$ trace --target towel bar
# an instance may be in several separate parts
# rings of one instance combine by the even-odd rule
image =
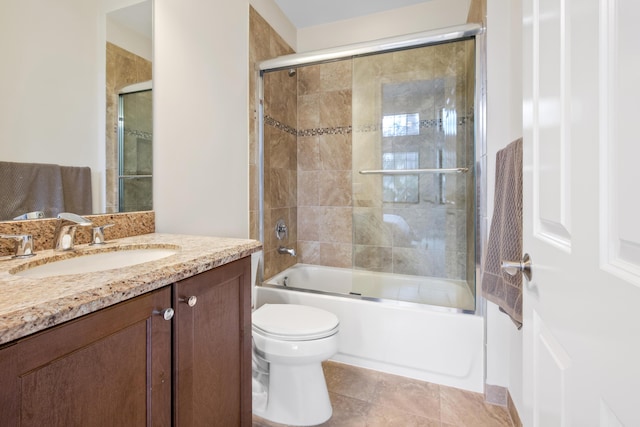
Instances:
[[[359,173],[363,175],[373,174],[392,175],[411,175],[433,173],[464,173],[468,172],[468,168],[434,168],[432,169],[393,169],[371,170],[360,170]]]

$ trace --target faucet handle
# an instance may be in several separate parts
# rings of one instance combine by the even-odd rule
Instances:
[[[6,238],[15,240],[15,252],[12,258],[25,258],[30,257],[35,255],[35,252],[33,252],[33,238],[31,234],[26,234],[22,235],[0,235],[0,238]]]
[[[100,226],[94,226],[92,229],[92,241],[89,245],[100,245],[105,244],[104,233],[104,229],[116,225],[112,223],[111,224],[107,224]]]
[[[31,211],[33,212],[28,212],[20,215],[12,219],[14,220],[18,220],[37,219],[41,219],[45,217],[45,215],[43,211]]]

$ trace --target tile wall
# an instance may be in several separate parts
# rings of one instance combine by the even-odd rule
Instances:
[[[297,76],[288,76],[288,69],[266,75],[265,112],[268,122],[265,126],[265,135],[264,172],[265,176],[264,219],[264,276],[269,277],[295,264],[300,258],[277,254],[278,244],[297,250],[297,197],[296,142],[297,114],[295,96]],[[250,7],[250,73],[249,94],[257,94],[256,84],[258,79],[257,62],[294,52],[275,31],[254,9]],[[250,130],[250,238],[259,240],[259,212],[258,191],[259,185],[258,166],[258,103],[257,96],[250,96],[249,104]],[[275,237],[275,226],[278,219],[284,219],[288,229],[288,237],[280,243]]]
[[[362,169],[382,169],[383,153],[418,153],[420,168],[467,167],[474,171],[473,118],[474,47],[472,40],[455,44],[444,44],[424,48],[301,67],[291,77],[288,69],[265,73],[265,199],[265,277],[270,277],[296,262],[464,280],[473,278],[475,254],[466,242],[474,242],[474,173],[447,177],[440,192],[440,175],[422,175],[417,183],[418,193],[400,201],[389,201],[381,176],[363,176],[357,172]],[[287,52],[276,53],[273,45],[281,47],[283,43],[263,19],[252,10],[251,20],[252,57],[257,60],[271,58]],[[402,113],[419,113],[419,135],[382,137],[382,116]],[[257,130],[251,138],[251,237],[258,237]],[[274,230],[277,219],[284,219],[289,227],[288,241],[276,242]],[[297,258],[276,254],[278,243],[297,249]],[[443,131],[447,119],[452,119],[453,130]],[[252,121],[256,122],[255,101],[252,107]]]
[[[353,214],[352,185],[352,118],[352,61],[345,60],[318,65],[307,66],[298,69],[298,140],[297,149],[298,165],[298,242],[300,262],[330,266],[352,268]]]

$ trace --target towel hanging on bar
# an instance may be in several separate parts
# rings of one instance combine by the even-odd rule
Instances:
[[[522,274],[511,276],[505,273],[501,267],[503,260],[522,259],[522,178],[522,137],[498,152],[496,156],[496,173],[493,216],[488,241],[482,276],[482,295],[499,306],[500,310],[508,314],[519,330],[522,325]]]

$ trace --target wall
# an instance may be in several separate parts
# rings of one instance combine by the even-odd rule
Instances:
[[[249,0],[250,4],[256,14],[261,17],[264,21],[271,29],[277,37],[277,38],[282,40],[287,47],[294,53],[297,49],[297,29],[288,19],[277,5],[274,0]],[[262,59],[271,59],[266,57]]]
[[[333,47],[405,34],[462,24],[466,22],[470,4],[470,0],[430,0],[410,6],[365,16],[312,27],[298,29],[296,52],[306,52],[318,49]]]
[[[265,277],[269,277],[277,271],[281,271],[296,263],[296,258],[276,253],[278,246],[282,245],[297,250],[297,184],[295,130],[297,122],[296,102],[287,102],[296,98],[297,76],[288,76],[288,69],[268,74],[264,77],[268,83],[264,88],[270,92],[265,94],[264,114],[269,118],[269,125],[265,125],[264,170],[265,181],[264,216],[265,230],[263,244]],[[257,70],[257,63],[263,60],[294,52],[287,44],[253,7],[250,7],[250,65],[252,70]],[[259,240],[259,212],[258,191],[259,181],[258,166],[257,91],[258,71],[250,73],[249,86],[251,95],[249,99],[250,131],[250,237]],[[275,239],[275,224],[279,219],[283,219],[288,228],[288,235],[282,242]]]
[[[488,168],[487,181],[488,194],[487,217],[488,222],[492,216],[495,179],[495,153],[512,141],[522,136],[522,112],[521,21],[520,1],[502,0],[487,0],[487,89],[488,97],[487,164]],[[500,312],[495,304],[487,302],[486,320],[487,324],[487,384],[507,387],[516,407],[523,408],[522,349],[522,332],[517,330],[507,316]]]
[[[92,171],[94,206],[100,207],[101,182],[103,178],[104,122],[104,63],[104,40],[100,38],[99,24],[100,10],[98,1],[74,0],[62,0],[54,3],[34,0],[4,2],[0,3],[0,49],[3,65],[0,69],[0,91],[2,98],[0,109],[0,151],[4,161],[51,163],[75,166],[90,166]]]
[[[473,200],[471,175],[447,176],[441,195],[438,190],[440,176],[426,175],[408,177],[414,183],[404,186],[407,177],[386,177],[357,174],[358,170],[382,168],[382,153],[399,156],[407,152],[415,153],[420,164],[411,167],[437,167],[438,150],[444,153],[443,167],[473,167],[472,133],[463,132],[471,128],[469,116],[473,108],[467,104],[466,75],[473,43],[465,42],[429,47],[298,68],[298,237],[299,259],[304,263],[388,272],[465,280],[468,274],[465,261],[467,234],[473,239],[473,221],[467,224],[468,210],[474,207],[465,200]],[[382,136],[381,116],[408,112],[419,113],[419,135]],[[440,124],[444,108],[457,112],[456,130],[444,133]],[[397,168],[404,167],[397,159]]]
[[[156,212],[156,230],[162,232],[239,237],[249,237],[248,102],[249,60],[249,1],[215,2],[203,0],[155,0],[154,7],[154,188],[154,208]]]
[[[298,242],[300,262],[312,264],[352,268],[352,216],[353,212],[351,159],[352,147],[352,61],[346,60],[298,68],[298,136],[297,140],[298,198]]]
[[[411,261],[412,251],[397,249],[395,257],[385,256],[385,248],[372,246],[368,234],[370,206],[358,206],[361,211],[355,228],[352,222],[353,207],[351,192],[351,132],[324,134],[312,131],[316,129],[350,127],[351,106],[350,97],[351,72],[334,64],[298,69],[300,105],[297,131],[310,134],[298,138],[298,240],[297,245],[299,262],[346,267],[352,266],[352,234],[354,229],[360,229],[355,238],[361,243],[356,257],[361,267],[383,271],[394,271],[390,259],[395,258],[402,271],[416,274],[425,266]],[[332,24],[332,29],[343,35],[348,34],[349,43],[363,40],[349,39],[354,33],[354,25],[368,37],[373,38],[371,30],[380,19],[386,22],[385,28],[392,28],[395,35],[407,32],[407,27],[396,28],[395,22],[409,22],[418,12],[413,8],[403,8],[359,21],[350,20]],[[468,1],[445,5],[438,2],[425,2],[421,13],[427,13],[431,19],[438,15],[437,23],[430,27],[424,19],[414,31],[422,31],[441,26],[445,22],[451,25],[464,23],[467,19]],[[458,265],[448,265],[441,276],[467,277],[464,265],[473,266],[472,258]],[[268,213],[265,217],[265,243],[269,252],[273,227],[277,218],[270,218]],[[265,255],[265,273],[266,277],[282,269],[287,263],[279,262],[283,266],[275,267]],[[446,228],[455,232],[474,229],[466,225],[463,214],[461,222],[462,227],[452,224]],[[321,101],[333,107],[327,109],[318,104],[320,96],[330,96],[333,102]],[[318,120],[321,116],[330,114],[337,120],[334,124]],[[281,184],[292,188],[287,177],[281,176]],[[271,204],[274,195],[267,191],[265,202]],[[302,36],[308,29],[299,29],[298,34],[299,41]],[[272,132],[272,128],[265,125],[266,133]],[[349,105],[349,110],[343,114],[344,105]],[[268,185],[270,178],[267,172],[265,179]],[[348,119],[340,121],[340,117],[347,115]],[[265,152],[269,151],[268,137]],[[273,258],[282,261],[281,256]],[[340,164],[347,162],[349,167]]]

